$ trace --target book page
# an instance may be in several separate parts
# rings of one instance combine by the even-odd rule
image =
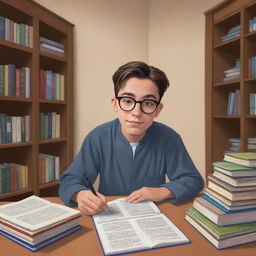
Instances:
[[[96,224],[97,231],[100,238],[105,255],[132,251],[145,249],[148,248],[147,243],[143,242],[143,239],[136,230],[135,225],[130,222],[132,221],[128,219],[123,219],[125,220],[120,220]]]
[[[138,230],[139,228],[145,237],[146,235],[148,242],[149,240],[150,247],[157,247],[166,245],[179,244],[189,242],[188,238],[163,214],[158,215],[145,217],[132,220],[135,221],[138,226]]]
[[[59,204],[55,204],[48,201],[40,198],[36,196],[32,196],[20,201],[0,206],[0,218],[1,218],[30,231],[35,231],[43,228],[58,222],[63,221],[69,218],[80,215],[80,211]]]
[[[120,198],[122,199],[117,199],[108,203],[108,209],[100,213],[93,216],[95,223],[100,223],[108,221],[123,219],[135,217],[152,215],[156,214],[160,214],[160,210],[159,209],[155,204],[154,202],[150,201],[145,201],[138,203],[129,203],[125,201],[125,198]]]

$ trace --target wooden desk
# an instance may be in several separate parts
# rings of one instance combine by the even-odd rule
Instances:
[[[174,223],[192,242],[191,244],[176,246],[129,254],[132,256],[168,256],[172,255],[207,256],[252,256],[256,255],[256,242],[245,245],[238,246],[230,249],[218,250],[202,236],[188,223],[184,220],[185,210],[192,206],[192,201],[175,206],[168,203],[162,203],[158,204],[159,207],[164,214],[171,219]],[[46,247],[37,252],[34,253],[13,242],[2,236],[0,236],[0,256],[36,256],[42,256],[44,255],[51,256],[102,256],[103,254],[100,243],[95,230],[92,218],[88,216],[83,216],[80,220],[80,222],[82,229],[69,236]],[[45,198],[52,202],[62,203],[59,198]],[[109,197],[109,202],[117,197]],[[0,202],[0,204],[4,204],[4,202]]]

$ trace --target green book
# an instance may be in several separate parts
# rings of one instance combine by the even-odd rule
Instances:
[[[237,153],[225,153],[224,156],[224,161],[226,161],[240,165],[250,167],[256,167],[256,152],[239,152]]]
[[[229,176],[237,177],[250,176],[256,176],[256,168],[242,166],[231,162],[223,161],[213,162],[214,169],[225,174]]]
[[[196,210],[193,208],[191,208],[186,211],[186,214],[189,216],[197,223],[202,227],[215,238],[218,240],[220,240],[237,236],[253,232],[256,232],[256,222],[251,222],[242,224],[238,224],[226,226],[219,226],[215,224]]]

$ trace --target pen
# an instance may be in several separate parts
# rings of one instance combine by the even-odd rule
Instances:
[[[88,178],[87,177],[88,181],[89,187],[92,193],[96,196],[97,196],[97,194],[92,184]]]
[[[91,191],[94,195],[98,197],[98,196],[92,184],[88,178],[87,177],[88,181],[88,184]],[[106,209],[105,210],[108,214],[108,209]]]

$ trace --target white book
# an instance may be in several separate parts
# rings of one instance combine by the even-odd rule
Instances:
[[[81,215],[80,211],[71,208],[63,205],[52,203],[47,200],[38,197],[34,195],[20,201],[3,205],[0,206],[0,218],[26,230],[34,232],[51,226],[52,225],[74,217]]]
[[[48,49],[56,51],[62,53],[64,53],[64,49],[59,48],[45,43],[40,43],[40,47],[41,46]]]
[[[60,137],[60,114],[56,114],[56,135],[55,133],[57,139],[58,138]]]
[[[52,112],[52,138],[56,138],[56,112]]]
[[[17,122],[16,118],[17,120],[16,116],[12,116],[12,142],[15,143],[17,142]]]
[[[25,67],[25,96],[26,98],[30,98],[30,69],[29,67]]]
[[[181,244],[185,244],[190,242],[186,236],[163,214],[162,214],[157,206],[151,201],[146,201],[139,203],[127,203],[124,198],[121,198],[108,203],[108,209],[101,213],[93,216],[94,223],[104,251],[104,254],[107,255],[145,250],[149,250],[153,248],[157,248]]]
[[[16,138],[16,142],[21,142],[21,116],[17,116],[16,119],[17,123],[16,121],[17,134],[16,132],[17,137]]]
[[[55,180],[59,180],[60,176],[60,158],[59,157],[55,157]]]
[[[25,117],[25,141],[28,142],[30,141],[30,117],[31,116],[27,115]]]

